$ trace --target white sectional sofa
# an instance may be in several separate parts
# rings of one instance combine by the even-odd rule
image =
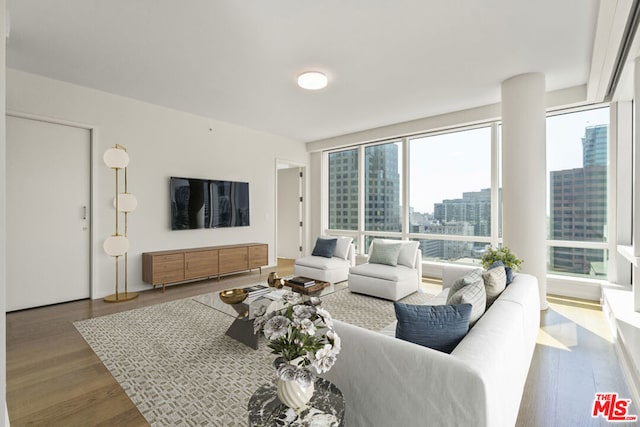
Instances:
[[[346,426],[377,426],[410,425],[494,427],[514,426],[518,415],[522,395],[538,334],[540,314],[538,286],[536,278],[526,274],[516,274],[514,279],[450,354],[445,353],[335,320],[335,329],[341,337],[342,349],[333,368],[323,376],[337,385],[342,391],[346,401]],[[455,278],[464,274],[465,269],[446,268],[443,277],[443,292],[433,303],[444,303],[448,289]]]

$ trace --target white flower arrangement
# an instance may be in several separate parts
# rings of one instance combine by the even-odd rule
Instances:
[[[309,302],[303,303],[300,293],[289,292],[282,298],[287,304],[285,309],[279,312],[268,313],[254,320],[254,333],[263,332],[273,353],[279,355],[274,364],[276,368],[278,378],[289,381],[294,380],[305,386],[313,382],[313,374],[306,368],[311,367],[319,374],[326,372],[333,366],[341,347],[340,338],[333,328],[333,319],[328,311],[318,306],[320,302],[319,298],[312,298]]]

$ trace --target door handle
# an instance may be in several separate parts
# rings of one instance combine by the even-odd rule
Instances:
[[[85,220],[87,219],[87,206],[85,206],[87,205],[83,206],[83,215],[82,219]]]

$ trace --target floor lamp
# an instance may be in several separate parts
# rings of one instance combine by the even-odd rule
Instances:
[[[103,159],[106,165],[115,171],[115,196],[114,200],[115,214],[115,233],[105,240],[103,247],[107,254],[115,258],[115,293],[104,298],[105,302],[121,302],[131,300],[138,296],[138,292],[128,292],[127,286],[128,264],[128,259],[127,254],[129,247],[129,241],[127,235],[127,214],[135,209],[137,205],[137,201],[134,196],[127,192],[127,168],[129,161],[129,157],[125,147],[116,144],[115,147],[108,149],[104,154]],[[123,293],[119,292],[119,259],[122,255],[125,259],[125,270],[124,275],[125,289]],[[124,193],[119,193],[119,170],[124,168],[125,186]],[[119,214],[123,211],[125,220],[124,235],[119,234]]]

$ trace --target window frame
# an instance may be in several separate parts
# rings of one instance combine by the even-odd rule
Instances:
[[[547,266],[547,277],[593,280],[596,279],[609,280],[611,264],[615,262],[615,255],[617,252],[616,237],[611,235],[612,230],[615,230],[616,212],[616,206],[614,190],[617,181],[615,171],[612,171],[612,159],[615,155],[615,141],[611,138],[613,122],[611,119],[611,105],[608,103],[601,103],[592,105],[561,109],[547,112],[546,117],[547,118],[605,108],[609,108],[609,116],[607,140],[607,195],[606,199],[607,217],[606,233],[609,237],[606,242],[601,242],[574,240],[546,239],[547,263],[549,260],[549,253],[553,247],[557,247],[581,249],[595,249],[605,251],[609,261],[606,276],[600,278],[587,275],[564,273],[552,270]],[[551,183],[547,181],[547,193],[549,193]],[[547,180],[549,171],[547,170]]]
[[[499,192],[501,185],[501,140],[500,129],[502,122],[500,118],[467,125],[453,126],[430,131],[402,135],[398,137],[388,138],[324,150],[322,158],[323,177],[322,186],[326,189],[328,185],[328,157],[330,153],[357,148],[359,165],[358,176],[358,230],[329,229],[327,218],[323,216],[321,225],[324,233],[330,235],[340,235],[353,237],[356,244],[358,254],[366,254],[369,248],[363,248],[367,236],[411,240],[418,239],[472,242],[485,242],[496,248],[503,243],[500,220],[502,210]],[[434,136],[476,129],[485,127],[491,127],[491,236],[471,236],[410,232],[410,165],[411,155],[409,143],[411,139]],[[366,147],[395,142],[400,141],[402,157],[401,190],[401,232],[366,231],[364,226],[365,190],[364,176],[365,160],[364,154]],[[614,138],[616,124],[611,117],[612,107],[611,103],[598,103],[569,108],[564,108],[547,111],[546,118],[583,111],[609,107],[610,119],[608,124],[607,201],[607,242],[571,241],[547,239],[546,244],[547,253],[552,247],[563,247],[585,249],[599,249],[607,251],[609,260],[608,275],[597,280],[607,280],[611,272],[614,255],[617,251],[616,236],[611,234],[616,231],[616,197],[614,191],[616,184],[616,174],[613,170],[616,145]],[[562,274],[548,269],[547,276],[583,282],[592,282],[595,278],[591,276]],[[321,204],[324,212],[327,208],[328,190],[323,190]],[[423,260],[424,265],[450,263],[444,260],[439,261]]]

